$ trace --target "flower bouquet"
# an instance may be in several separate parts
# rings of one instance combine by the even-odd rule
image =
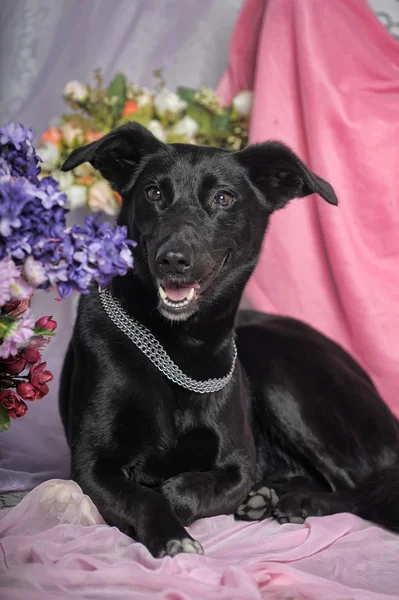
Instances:
[[[54,378],[41,360],[41,350],[50,340],[57,325],[50,315],[35,320],[30,309],[31,299],[35,289],[57,289],[60,299],[70,296],[73,292],[88,293],[93,282],[105,287],[114,275],[124,275],[133,264],[131,248],[135,244],[127,239],[127,229],[99,221],[99,217],[88,216],[83,226],[66,227],[66,196],[59,189],[58,184],[52,177],[40,177],[39,158],[32,145],[34,132],[12,122],[0,129],[0,431],[8,429],[12,419],[24,416],[28,408],[26,402],[41,399],[49,392],[48,383]]]
[[[118,73],[108,86],[104,86],[100,71],[96,69],[94,86],[77,81],[68,81],[62,93],[72,112],[63,115],[60,122],[46,131],[41,138],[42,147],[37,151],[44,161],[42,175],[47,176],[51,174],[58,182],[61,190],[67,195],[69,208],[74,209],[86,206],[93,212],[102,211],[111,216],[119,212],[120,196],[111,189],[107,182],[87,162],[68,173],[60,172],[60,166],[70,152],[79,146],[99,139],[113,128],[129,121],[135,121],[146,127],[163,142],[172,143],[177,142],[216,146],[234,150],[238,150],[247,145],[249,120],[252,102],[252,92],[240,91],[229,106],[221,106],[213,90],[203,87],[199,90],[180,87],[174,93],[168,90],[159,71],[153,72],[158,82],[155,91],[128,83],[124,75]]]

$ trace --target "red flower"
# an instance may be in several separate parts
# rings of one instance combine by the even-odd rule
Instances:
[[[59,129],[55,127],[51,127],[43,133],[39,143],[43,144],[47,142],[51,143],[58,147],[62,138],[62,134]]]
[[[57,325],[57,324],[54,320],[53,321],[51,316],[42,316],[36,323],[36,327],[47,330],[50,332],[52,332],[56,329]]]
[[[15,419],[21,417],[25,415],[28,409],[27,405],[22,400],[18,399],[18,405],[15,407],[9,410],[8,412],[11,418]]]
[[[136,102],[132,100],[127,100],[125,104],[122,113],[122,117],[126,117],[136,112],[138,107],[137,106]]]
[[[86,134],[86,141],[90,143],[96,141],[97,141],[103,137],[104,136],[104,132],[88,131]]]
[[[29,373],[29,380],[32,385],[39,394],[37,398],[41,398],[48,393],[49,389],[47,382],[53,380],[53,375],[48,371],[44,370],[46,366],[46,361],[37,365],[31,366]]]
[[[3,407],[8,410],[13,409],[19,405],[17,404],[21,401],[20,400],[17,394],[10,389],[6,389],[4,390],[0,390],[0,402]]]
[[[25,400],[33,401],[40,398],[40,394],[31,383],[27,382],[21,382],[17,384],[16,389],[17,393]]]
[[[16,356],[8,358],[5,362],[6,371],[11,374],[19,374],[25,369],[27,362],[26,358],[20,354],[17,354]]]
[[[40,361],[41,357],[41,355],[38,349],[34,347],[28,346],[22,350],[22,352],[23,356],[28,364],[34,364]]]

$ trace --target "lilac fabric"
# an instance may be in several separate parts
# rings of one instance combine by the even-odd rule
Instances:
[[[0,513],[0,598],[7,600],[66,600],[71,598],[105,600],[262,600],[387,600],[399,597],[399,537],[348,514],[308,519],[304,525],[280,525],[270,519],[259,523],[235,522],[231,515],[200,520],[190,528],[190,532],[205,548],[205,556],[182,554],[174,558],[154,559],[142,545],[134,542],[115,528],[105,525],[93,504],[73,482],[56,480],[42,484],[25,497],[17,507]]]

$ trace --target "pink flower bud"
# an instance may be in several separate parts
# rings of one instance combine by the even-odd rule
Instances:
[[[25,415],[28,409],[27,405],[22,401],[24,400],[18,400],[18,402],[17,406],[13,408],[8,411],[11,418],[15,419],[21,417]]]
[[[46,366],[46,361],[37,365],[31,366],[29,373],[29,380],[32,385],[39,394],[38,397],[42,398],[43,396],[47,394],[49,390],[47,382],[53,380],[53,375],[48,371],[44,370]]]
[[[9,410],[14,408],[17,407],[20,400],[17,394],[10,389],[6,389],[4,390],[0,390],[0,403],[5,409]]]
[[[22,350],[22,352],[23,356],[28,364],[34,364],[40,361],[41,357],[41,355],[38,349],[34,347],[28,346]]]
[[[16,390],[19,395],[25,400],[33,401],[39,398],[40,396],[37,391],[31,383],[27,382],[21,382],[17,384]]]
[[[5,360],[5,365],[7,373],[15,375],[21,373],[25,369],[27,362],[26,358],[20,354],[15,355],[17,356],[11,357]]]
[[[47,330],[50,332],[52,332],[56,329],[57,325],[56,321],[52,320],[52,316],[42,316],[36,323],[36,327]]]

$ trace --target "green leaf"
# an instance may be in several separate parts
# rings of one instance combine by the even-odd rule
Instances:
[[[35,335],[54,336],[57,334],[55,333],[43,328],[36,327],[35,326],[33,330]]]
[[[197,104],[193,104],[188,106],[186,110],[186,114],[195,120],[198,124],[200,133],[205,134],[209,134],[212,130],[212,116],[210,112],[206,108],[201,105]]]
[[[180,98],[181,99],[189,104],[193,104],[195,101],[194,99],[197,92],[197,90],[189,88],[183,87],[178,87],[176,91],[177,94]]]
[[[2,406],[0,406],[0,432],[5,431],[9,429],[11,420],[8,411]]]
[[[0,318],[0,339],[6,338],[15,326],[17,321],[19,319],[15,317],[11,317],[10,315],[1,315]]]
[[[212,128],[215,130],[220,130],[218,131],[226,132],[229,128],[230,119],[232,111],[230,107],[221,115],[213,115],[212,118]]]
[[[122,74],[117,74],[111,82],[108,87],[107,93],[109,98],[117,97],[117,101],[111,108],[111,113],[114,115],[119,115],[121,114],[127,98],[127,84],[125,76]]]

